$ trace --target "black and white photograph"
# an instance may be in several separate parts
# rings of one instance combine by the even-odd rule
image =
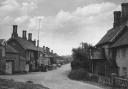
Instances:
[[[128,89],[128,0],[0,0],[0,89]]]

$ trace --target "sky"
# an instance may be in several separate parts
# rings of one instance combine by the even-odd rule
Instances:
[[[38,36],[38,31],[39,29],[40,45],[41,46],[48,46],[52,50],[58,54],[61,55],[70,55],[72,52],[72,48],[75,48],[79,46],[81,42],[86,42],[90,44],[95,45],[103,36],[113,25],[113,11],[120,10],[121,10],[120,3],[123,2],[127,2],[127,0],[0,0],[0,39],[6,39],[6,40],[10,38],[12,33],[12,28],[13,24],[18,25],[18,35],[22,37],[22,30],[27,30],[27,33],[32,33],[32,38],[37,40]]]

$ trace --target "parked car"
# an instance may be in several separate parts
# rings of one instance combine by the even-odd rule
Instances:
[[[61,67],[61,64],[57,64],[57,67]]]
[[[53,70],[53,66],[52,65],[48,65],[48,70]]]
[[[57,69],[57,65],[56,64],[52,64],[53,68],[53,69]]]
[[[40,66],[40,70],[43,72],[47,72],[48,70],[48,65],[41,64],[43,65]]]

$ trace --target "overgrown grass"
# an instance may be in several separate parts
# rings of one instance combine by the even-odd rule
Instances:
[[[47,88],[41,85],[37,84],[30,83],[26,82],[15,82],[15,81],[11,79],[11,80],[4,79],[0,79],[0,89],[50,89],[48,88]]]
[[[71,70],[71,71],[68,76],[70,78],[74,80],[89,80],[89,75],[85,69],[81,68],[79,69]]]

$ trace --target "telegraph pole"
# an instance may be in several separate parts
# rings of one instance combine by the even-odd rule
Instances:
[[[37,19],[39,20],[39,21],[38,25],[39,23],[38,31],[38,42],[37,45],[39,49],[39,39],[40,31],[40,27],[41,19]]]
[[[39,50],[39,37],[40,33],[39,35],[40,31],[40,27],[41,19],[38,19],[39,23],[38,21],[38,37],[37,46],[38,54],[37,53],[38,57],[37,63],[39,67],[39,55],[40,57]]]

